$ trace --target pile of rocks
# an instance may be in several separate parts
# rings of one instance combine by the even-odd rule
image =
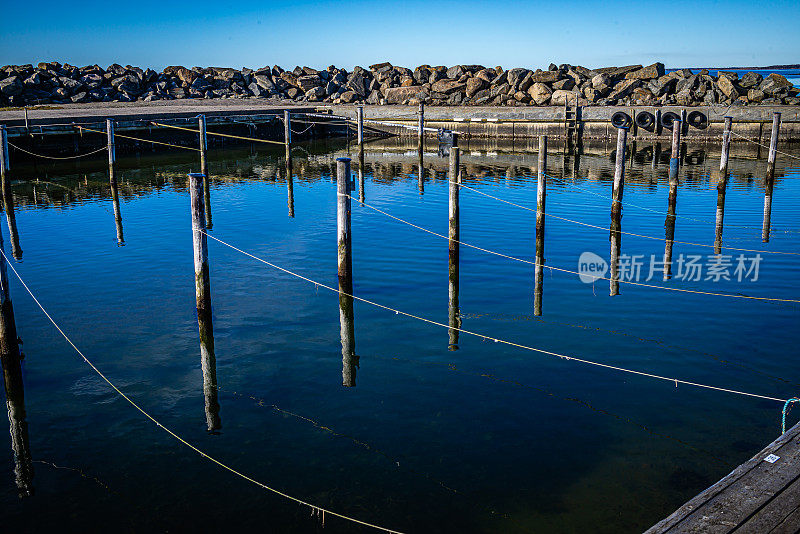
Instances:
[[[302,102],[387,104],[472,105],[540,106],[561,105],[576,98],[581,105],[621,105],[784,104],[800,105],[800,91],[781,75],[771,74],[765,78],[749,71],[740,78],[736,73],[720,71],[716,77],[703,70],[696,74],[686,68],[665,74],[663,63],[592,69],[579,66],[551,64],[547,70],[488,68],[479,65],[435,66],[424,65],[412,70],[382,62],[367,69],[356,67],[351,72],[332,66],[323,71],[301,66],[288,71],[276,66],[257,70],[171,66],[159,73],[153,70],[115,64],[104,69],[96,65],[80,67],[52,62],[37,65],[6,66],[0,69],[0,107],[54,103],[153,101],[190,98],[277,98]]]

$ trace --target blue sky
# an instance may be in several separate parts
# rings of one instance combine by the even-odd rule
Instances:
[[[348,68],[385,61],[400,65],[477,63],[490,66],[546,68],[551,61],[592,67],[662,61],[669,67],[761,65],[800,62],[800,1],[753,2],[749,1],[642,2],[613,0],[593,2],[494,2],[460,1],[338,2],[326,0],[290,2],[149,0],[68,2],[51,0],[13,2],[6,0],[2,8],[3,19],[0,34],[0,64],[16,64],[55,60],[79,65],[120,63],[160,69],[167,65],[253,67],[276,64],[289,68],[297,64],[323,68],[331,64]]]

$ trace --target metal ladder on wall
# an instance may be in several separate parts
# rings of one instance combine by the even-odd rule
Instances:
[[[578,131],[580,118],[580,107],[578,104],[578,95],[576,92],[573,106],[570,106],[569,98],[565,100],[564,117],[564,124],[565,146],[568,147],[572,147],[578,136]]]

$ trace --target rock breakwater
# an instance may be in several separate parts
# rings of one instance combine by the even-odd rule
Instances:
[[[779,73],[765,76],[749,71],[740,77],[737,73],[721,71],[714,77],[706,70],[695,73],[687,68],[666,73],[662,63],[590,69],[581,66],[551,64],[547,70],[520,68],[487,68],[480,65],[458,65],[451,67],[423,65],[413,69],[381,63],[366,68],[356,67],[351,71],[331,66],[324,70],[298,66],[289,71],[277,66],[262,69],[170,66],[161,71],[114,64],[104,69],[97,65],[80,67],[52,62],[34,65],[11,65],[0,68],[0,106],[97,102],[124,102],[203,98],[265,98],[317,103],[415,104],[444,105],[561,106],[576,99],[580,105],[738,105],[777,104],[800,105],[800,90]]]

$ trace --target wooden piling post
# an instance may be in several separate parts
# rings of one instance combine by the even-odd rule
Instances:
[[[448,293],[449,298],[448,313],[448,350],[458,350],[459,329],[461,322],[459,310],[459,268],[460,256],[459,251],[460,225],[459,192],[461,180],[460,163],[460,149],[456,146],[451,146],[449,154],[449,193],[448,208],[449,212],[448,255],[449,276]]]
[[[771,181],[774,177],[774,173],[777,151],[777,147],[781,118],[781,112],[773,112],[773,119],[768,156],[767,179]]]
[[[722,140],[722,144],[720,164],[720,170],[721,180],[727,180],[727,171],[729,156],[729,150],[731,138],[732,124],[732,117],[726,116],[724,119],[724,130]]]
[[[124,241],[120,203],[119,199],[118,184],[116,177],[115,165],[116,161],[115,138],[115,125],[112,119],[106,119],[107,141],[107,146],[109,170],[109,179],[117,237],[117,242],[120,246],[124,245]]]
[[[199,139],[201,166],[201,173],[203,176],[203,181],[205,224],[207,230],[213,227],[210,203],[210,175],[208,169],[208,160],[207,156],[208,146],[208,140],[206,126],[206,116],[202,114],[198,117],[199,123]]]
[[[285,150],[285,156],[287,160],[290,158],[291,144],[292,140],[291,123],[291,115],[289,110],[284,110],[284,128]]]
[[[9,234],[12,252],[12,256],[17,260],[21,260],[22,256],[22,250],[19,243],[19,236],[17,230],[13,197],[10,181],[10,158],[6,125],[0,125],[0,190],[9,230]]]
[[[547,136],[542,134],[539,138],[538,166],[537,179],[537,203],[536,226],[535,232],[536,240],[536,252],[534,302],[534,316],[541,316],[542,298],[543,270],[544,266],[544,237],[546,206],[546,179],[547,157]]]
[[[537,180],[537,204],[536,227],[536,236],[544,232],[545,220],[546,182],[547,148],[547,136],[542,134],[539,138],[538,167]]]
[[[625,157],[627,134],[627,128],[618,128],[618,135],[616,153],[615,172],[612,193],[612,206],[611,210],[612,216],[621,214],[622,206],[622,200],[624,188]]]
[[[206,410],[207,428],[210,433],[220,429],[217,379],[212,316],[212,309],[205,216],[205,211],[203,187],[203,175],[199,173],[188,174],[191,212],[194,266],[195,274],[196,304],[200,341],[201,362]]]
[[[681,126],[682,122],[676,119],[673,123],[672,130],[671,160],[679,160],[680,156],[680,148],[681,130]]]
[[[450,255],[458,257],[459,245],[459,229],[460,225],[459,200],[459,192],[461,180],[460,165],[460,152],[457,146],[450,147],[449,162],[449,200],[448,204],[449,212],[449,245]]]
[[[353,301],[352,294],[352,259],[350,183],[351,179],[350,166],[351,158],[337,158],[337,230],[340,330],[342,349],[342,384],[346,387],[355,387],[358,359],[355,353]]]
[[[364,110],[363,106],[359,106],[356,108],[357,116],[357,144],[362,146],[363,142],[363,134],[364,114]]]
[[[621,212],[612,212],[609,238],[610,240],[610,271],[609,275],[610,283],[610,296],[615,296],[619,294],[619,260],[621,248]]]

